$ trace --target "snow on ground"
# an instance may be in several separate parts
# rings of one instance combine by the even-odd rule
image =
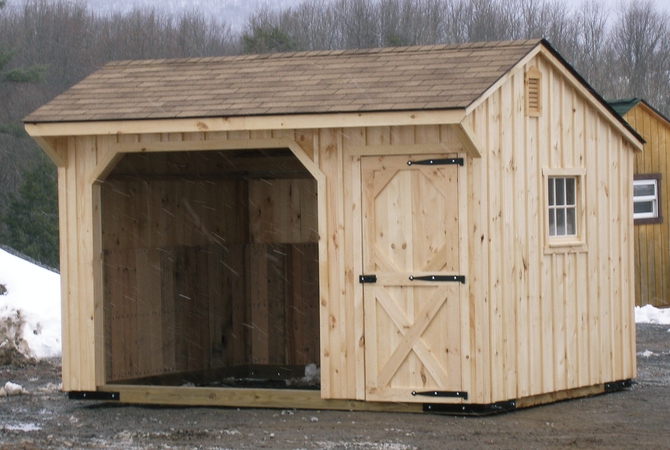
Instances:
[[[641,307],[635,307],[635,323],[646,323],[667,325],[670,324],[670,308],[660,309],[649,305]]]
[[[16,340],[15,332],[23,341],[20,350],[28,356],[43,358],[60,356],[61,350],[60,275],[31,263],[0,249],[0,285],[6,287],[6,293],[0,286],[0,332],[4,331],[5,335],[0,335],[0,346],[7,338]],[[635,322],[670,325],[670,308],[661,309],[648,305],[635,308]]]
[[[41,358],[61,356],[61,342],[60,275],[0,249],[0,283],[4,288],[0,287],[0,345],[8,345],[7,339],[16,343],[20,351],[30,357]]]

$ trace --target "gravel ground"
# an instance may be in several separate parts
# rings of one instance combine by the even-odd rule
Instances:
[[[489,417],[460,417],[419,414],[205,408],[145,407],[68,400],[59,390],[60,368],[58,361],[42,361],[36,364],[8,365],[0,367],[0,386],[9,381],[21,385],[26,393],[0,398],[0,449],[72,448],[165,449],[187,448],[236,449],[274,448],[279,449],[464,449],[487,448],[508,449],[529,448],[533,449],[596,448],[621,449],[666,449],[670,447],[670,326],[645,325],[637,327],[638,377],[632,388],[616,393],[557,403]]]

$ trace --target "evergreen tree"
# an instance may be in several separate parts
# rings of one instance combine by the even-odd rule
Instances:
[[[13,83],[34,83],[40,81],[45,70],[45,66],[37,65],[27,68],[16,68],[8,69],[9,64],[15,52],[6,48],[0,40],[0,82]],[[17,137],[26,136],[23,131],[23,127],[16,123],[12,123],[6,124],[0,123],[0,133],[8,134]],[[0,0],[0,11],[6,6],[6,0]]]
[[[58,210],[56,170],[50,160],[42,154],[34,164],[30,166],[24,171],[21,184],[16,195],[10,195],[8,201],[8,207],[2,218],[5,228],[2,233],[2,242],[40,262],[55,268],[59,268],[58,227]]]
[[[32,82],[36,82],[40,80],[44,71],[44,66],[35,66],[28,68],[16,68],[9,70],[6,69],[14,53],[14,52],[4,48],[0,41],[0,80],[7,82],[19,83]],[[6,5],[6,0],[0,0],[0,9],[3,9]]]
[[[4,206],[0,211],[0,242],[56,269],[59,265],[58,242],[57,192],[55,177],[55,169],[49,160],[40,152],[38,158],[30,165],[21,164],[14,167],[21,172],[21,181],[16,192],[7,191],[0,193],[0,198]],[[0,83],[9,91],[19,84],[40,82],[46,66],[36,65],[27,68],[19,67],[9,68],[16,51],[9,48],[0,39]],[[28,138],[21,123],[10,119],[9,123],[0,123],[0,133],[14,137],[3,142],[11,142],[12,148],[2,150],[10,152],[16,151],[20,141]],[[0,11],[6,6],[6,0],[0,0]]]
[[[242,44],[244,53],[250,54],[269,53],[297,51],[297,46],[293,41],[291,37],[275,26],[267,28],[259,26],[253,28],[252,33],[244,33],[242,36]]]

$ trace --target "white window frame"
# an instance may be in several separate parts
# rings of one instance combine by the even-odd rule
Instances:
[[[586,234],[586,215],[585,176],[586,170],[582,168],[543,168],[544,200],[542,210],[544,225],[544,253],[556,253],[579,252],[587,251]],[[567,195],[562,203],[557,205],[554,199],[549,199],[550,193],[549,183],[551,179],[574,179],[574,204],[567,204]],[[568,208],[574,212],[574,233],[568,234],[558,235],[550,229],[550,211],[563,210],[567,214]]]
[[[637,213],[633,213],[634,219],[655,219],[659,218],[659,180],[656,178],[643,178],[633,180],[633,186],[640,186],[649,185],[654,186],[654,194],[645,196],[641,195],[637,197],[633,191],[633,203],[643,203],[651,202],[652,206],[652,212]]]

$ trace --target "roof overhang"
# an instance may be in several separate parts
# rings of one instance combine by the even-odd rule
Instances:
[[[466,116],[465,109],[450,109],[451,110],[348,113],[233,117],[192,118],[141,120],[33,123],[25,123],[25,128],[28,134],[33,137],[85,136],[98,135],[117,135],[155,133],[241,131],[362,127],[417,125],[460,124]]]
[[[88,136],[144,134],[243,131],[309,129],[390,126],[431,125],[455,125],[460,133],[468,152],[476,157],[481,156],[482,149],[473,133],[465,122],[465,109],[448,109],[450,110],[319,114],[263,116],[194,118],[110,121],[24,123],[27,133],[37,141],[40,146],[58,167],[65,167],[65,157],[57,147],[58,138],[67,137]]]

